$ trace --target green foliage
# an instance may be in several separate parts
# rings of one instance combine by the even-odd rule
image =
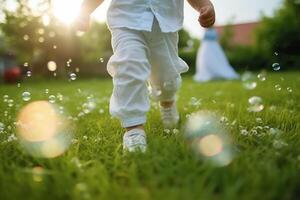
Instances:
[[[183,29],[179,31],[179,40],[178,44],[179,50],[179,56],[188,64],[189,68],[188,74],[194,74],[195,72],[195,65],[197,53],[198,49],[200,45],[200,41],[198,39],[194,38],[192,38],[188,32],[185,30]]]
[[[231,27],[231,26],[230,22],[228,25],[224,27],[224,30],[221,37],[220,38],[220,45],[225,49],[229,49],[233,48],[232,41],[232,39],[234,35],[233,31]]]
[[[262,50],[269,60],[274,59],[274,52],[278,52],[278,59],[284,69],[293,69],[299,68],[300,64],[300,27],[300,4],[298,0],[285,0],[282,8],[276,11],[274,17],[264,17],[262,20],[261,25],[257,31],[257,40],[258,48]]]
[[[111,55],[112,51],[110,45],[110,35],[106,25],[93,22],[90,32],[82,36],[82,35],[71,28],[58,21],[50,12],[50,2],[47,0],[40,0],[40,8],[45,8],[42,10],[35,10],[28,6],[28,0],[20,0],[16,11],[10,11],[3,7],[2,10],[4,12],[5,20],[0,25],[0,30],[2,31],[6,46],[6,51],[14,52],[15,53],[20,64],[29,63],[31,69],[35,73],[52,75],[47,69],[47,63],[50,61],[56,61],[58,68],[56,72],[59,75],[63,75],[80,66],[82,66],[83,73],[88,73],[88,70],[92,69],[104,64],[98,60],[102,57],[105,61]],[[72,59],[71,67],[67,69],[64,67],[69,59]],[[46,16],[49,20],[49,24],[45,24],[43,20]],[[89,74],[97,74],[99,71],[95,70]]]
[[[263,17],[258,28],[254,31],[256,41],[254,46],[248,46],[232,45],[232,31],[229,25],[226,27],[224,33],[220,39],[220,43],[225,50],[231,64],[239,70],[245,70],[243,69],[254,70],[265,69],[272,70],[272,63],[277,62],[281,64],[283,70],[290,69],[299,69],[300,63],[300,23],[300,3],[296,0],[285,0],[283,6],[275,12],[274,17]],[[278,55],[274,55],[276,51]]]

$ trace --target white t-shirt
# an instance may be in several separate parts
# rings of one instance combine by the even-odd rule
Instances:
[[[151,31],[153,23],[154,18],[156,18],[159,24],[159,26],[162,32],[175,32],[181,29],[183,24],[183,20],[184,0],[112,0],[109,8],[107,14],[107,22],[110,29],[117,28],[128,28],[136,30]]]

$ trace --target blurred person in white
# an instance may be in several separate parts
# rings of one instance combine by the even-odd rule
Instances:
[[[196,73],[194,77],[194,81],[203,82],[208,81],[216,79],[236,79],[240,76],[237,74],[229,63],[227,58],[221,46],[218,41],[218,34],[214,28],[210,28],[206,30],[202,42],[197,54],[196,65]]]
[[[123,139],[123,148],[128,151],[132,152],[138,149],[144,152],[147,146],[144,125],[146,122],[146,114],[150,107],[147,85],[147,80],[151,85],[151,93],[154,99],[160,102],[161,116],[165,127],[175,127],[179,121],[179,116],[176,105],[176,93],[181,84],[181,78],[180,74],[188,70],[188,66],[178,55],[178,31],[182,28],[183,20],[184,0],[112,0],[107,13],[107,23],[112,35],[112,45],[114,54],[110,59],[107,65],[108,72],[113,77],[113,91],[110,102],[110,113],[119,119],[122,125],[126,130]],[[210,0],[188,0],[192,7],[199,12],[199,22],[204,27],[209,27],[213,25],[215,21],[215,13],[214,8]],[[82,5],[80,14],[76,22],[79,30],[88,31],[90,15],[104,0],[84,0]]]

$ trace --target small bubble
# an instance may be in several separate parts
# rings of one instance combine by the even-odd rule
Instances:
[[[27,71],[26,73],[27,77],[31,77],[32,76],[32,72],[31,71]]]
[[[46,88],[45,90],[45,94],[48,94],[49,93],[49,89]]]
[[[70,80],[72,81],[76,80],[77,76],[75,73],[71,73],[70,76]]]
[[[42,35],[46,32],[45,31],[43,28],[39,28],[37,32],[38,32],[38,34]]]
[[[274,63],[272,66],[272,67],[274,71],[278,71],[282,68],[281,67],[279,63]]]
[[[76,74],[77,73],[81,72],[80,71],[80,70],[77,66],[75,69]]]
[[[51,95],[48,97],[48,101],[53,104],[54,103],[56,102],[56,97],[53,95]]]
[[[27,63],[26,61],[23,65],[24,67],[28,67],[29,65],[28,61]]]
[[[278,84],[275,85],[275,90],[277,91],[281,91],[282,87],[281,89],[281,86]]]
[[[256,78],[251,72],[245,72],[242,76],[241,78],[243,85],[245,89],[252,90],[256,88],[257,87]]]
[[[12,99],[8,99],[7,104],[8,102],[8,107],[12,107],[14,104],[14,100]]]
[[[251,112],[259,112],[263,110],[264,109],[264,105],[261,103],[263,102],[262,98],[257,96],[254,96],[248,99],[248,103],[250,104],[248,108],[248,111]]]
[[[291,87],[287,87],[287,91],[290,93],[294,92],[293,91]]]
[[[171,132],[169,129],[164,129],[164,132],[168,134]]]
[[[29,40],[29,36],[28,35],[24,35],[23,38],[25,41]]]
[[[196,97],[191,97],[190,102],[189,100],[189,105],[199,107],[197,106],[201,106],[202,102],[201,104],[201,99],[197,99]]]
[[[26,91],[22,93],[22,97],[23,101],[29,101],[31,98],[31,93]]]
[[[3,102],[7,102],[7,101],[9,97],[8,95],[3,95]]]
[[[274,52],[274,55],[277,56],[280,54],[278,52]]]
[[[0,133],[2,133],[4,131],[5,127],[5,126],[1,121],[0,124]]]
[[[261,73],[257,75],[258,79],[261,81],[265,81],[266,79],[266,74],[265,73]]]
[[[38,40],[41,44],[42,43],[45,41],[44,37],[39,37]]]
[[[56,62],[52,61],[49,61],[47,65],[49,71],[55,71],[57,68]]]
[[[17,83],[17,87],[20,88],[21,86],[21,84],[19,83]]]
[[[100,57],[102,58],[99,59],[102,64],[104,62],[104,58]]]

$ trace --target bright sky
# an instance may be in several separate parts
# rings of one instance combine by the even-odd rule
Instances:
[[[217,18],[216,23],[217,25],[221,25],[225,24],[229,22],[236,23],[257,21],[262,14],[269,16],[271,16],[276,9],[279,8],[283,0],[212,0],[215,6]],[[58,18],[67,24],[72,22],[76,16],[80,6],[82,0],[52,0],[54,13]],[[185,0],[185,15],[184,26],[192,35],[197,37],[201,37],[203,30],[198,23],[198,14]],[[103,4],[94,12],[93,17],[97,20],[102,22],[106,22],[106,13],[111,0],[105,0]],[[29,0],[30,5],[33,7],[37,7],[38,0]],[[12,1],[8,1],[7,7],[12,9],[17,5],[14,3],[9,3],[14,1]],[[1,14],[0,19],[1,21]]]
[[[270,16],[274,11],[276,9],[281,5],[283,0],[212,0],[215,6],[217,17],[216,25],[220,25],[225,24],[229,22],[239,23],[244,22],[250,22],[258,20],[262,13],[265,15]],[[185,3],[185,19],[184,24],[185,28],[189,30],[193,36],[200,37],[203,31],[198,24],[198,13],[191,8],[188,3]],[[96,11],[93,16],[100,21],[105,21],[106,11],[109,5],[110,0],[106,0]]]

